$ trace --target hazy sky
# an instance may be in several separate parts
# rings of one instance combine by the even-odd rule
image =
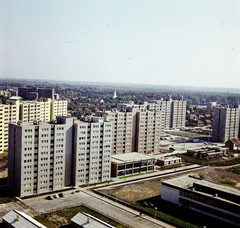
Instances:
[[[240,88],[240,0],[234,0],[100,0],[0,0],[0,77],[36,79],[52,79],[82,81],[122,82],[167,85],[207,86],[216,87],[229,87]]]

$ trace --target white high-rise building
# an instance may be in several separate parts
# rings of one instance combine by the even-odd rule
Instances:
[[[8,161],[8,188],[17,196],[25,196],[64,189],[64,187],[72,184],[72,138],[73,118],[57,117],[57,121],[50,123],[39,121],[35,121],[31,123],[27,122],[9,123],[9,138]]]
[[[173,100],[171,99],[171,95],[167,94],[166,94],[165,98],[160,100],[151,100],[148,102],[138,102],[138,104],[134,104],[133,102],[125,103],[118,103],[117,105],[117,109],[120,110],[124,111],[130,108],[133,108],[140,111],[147,111],[145,110],[154,111],[161,111],[162,113],[163,129],[176,128],[177,128],[185,127],[186,115],[186,108],[187,104],[186,101],[183,101],[183,97],[184,96],[180,95],[177,96],[177,100]]]
[[[16,123],[19,119],[19,103],[18,103],[14,105],[2,104],[0,106],[0,153],[2,153],[8,150],[8,127],[9,123]]]
[[[58,117],[51,122],[35,121],[31,123],[27,122],[20,122],[9,125],[9,141],[8,164],[8,188],[14,195],[23,197],[35,194],[39,194],[64,189],[65,187],[74,185],[76,186],[84,184],[101,182],[110,180],[111,171],[112,123],[97,117],[89,117],[84,121],[79,121],[69,117]]]
[[[85,121],[74,121],[74,141],[73,164],[73,183],[75,186],[90,183],[95,183],[110,180],[111,174],[111,159],[112,137],[112,123],[108,121],[104,121],[103,118],[95,117],[89,116],[91,117],[87,117]]]
[[[212,133],[212,140],[218,142],[225,142],[229,139],[238,138],[239,136],[239,126],[240,110],[239,105],[229,106],[214,108],[213,126]]]
[[[136,131],[137,129],[136,138],[136,151],[140,153],[146,154],[150,154],[155,152],[158,153],[159,151],[160,142],[161,128],[161,117],[162,113],[159,111],[160,112],[154,111],[155,112],[147,111],[145,112],[137,112],[137,118]]]
[[[67,101],[65,100],[52,100],[51,103],[50,120],[52,120],[56,118],[56,116],[67,116]]]
[[[133,108],[133,110],[126,112],[119,111],[115,110],[116,111],[97,112],[95,116],[101,116],[107,121],[111,121],[112,123],[112,154],[120,154],[129,153],[135,151],[136,151],[135,145],[136,125],[136,112]]]

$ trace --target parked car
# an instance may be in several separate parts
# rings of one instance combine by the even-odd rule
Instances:
[[[59,193],[59,195],[58,193],[59,197],[64,197],[65,196],[64,193]]]
[[[54,194],[53,197],[55,198],[59,198],[59,195],[58,194]]]
[[[50,195],[45,198],[45,199],[49,200],[53,200],[54,199],[52,195]]]

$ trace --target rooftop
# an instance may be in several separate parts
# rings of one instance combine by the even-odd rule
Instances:
[[[240,197],[240,190],[236,188],[221,184],[209,181],[199,178],[191,176],[184,176],[180,177],[168,180],[162,182],[164,185],[164,183],[169,184],[173,186],[177,187],[194,191],[205,195],[210,197],[214,197],[214,195],[206,192],[203,190],[200,189],[198,190],[192,188],[197,185],[204,187],[207,187],[216,193],[224,192],[225,193],[236,196],[235,197],[235,199]],[[230,202],[234,204],[239,205],[239,204],[234,202],[229,199],[221,197],[218,196],[218,199],[224,201]]]
[[[163,161],[170,161],[182,159],[179,157],[175,157],[173,156],[167,157],[155,156],[156,159]]]
[[[36,227],[37,228],[48,228],[46,227],[32,218],[26,214],[22,212],[14,210],[13,210],[9,212],[9,213],[2,217],[2,219],[13,227],[17,228],[21,228],[25,227],[32,228]]]
[[[135,152],[133,152],[131,153],[115,155],[112,155],[111,157],[111,161],[117,163],[121,163],[137,161],[144,160],[154,159],[154,157],[152,156],[147,155]]]
[[[90,215],[83,212],[80,212],[72,218],[71,221],[79,225],[84,228],[114,228],[114,227],[94,217]]]

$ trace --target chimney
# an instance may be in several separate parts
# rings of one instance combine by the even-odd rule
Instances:
[[[218,193],[215,193],[215,197],[218,197]]]
[[[87,219],[88,224],[89,223],[91,222],[91,218],[89,216]]]
[[[17,213],[17,221],[21,220],[20,219],[20,217]]]

